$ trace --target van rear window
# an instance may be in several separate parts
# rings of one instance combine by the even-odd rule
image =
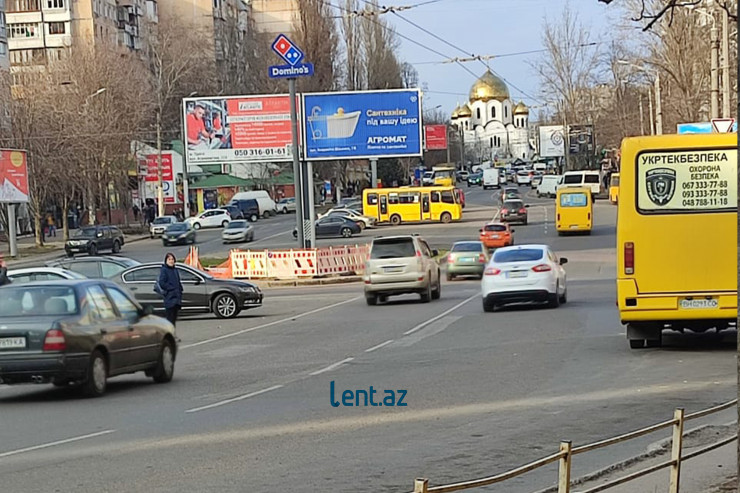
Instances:
[[[565,175],[563,178],[563,183],[566,184],[580,184],[582,181],[582,176],[584,176],[580,174],[577,174],[573,175]]]
[[[560,207],[585,207],[587,204],[587,197],[585,193],[569,193],[567,194],[562,194],[560,198]]]

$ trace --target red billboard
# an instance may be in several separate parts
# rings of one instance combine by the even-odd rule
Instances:
[[[447,149],[448,144],[447,139],[447,125],[424,125],[424,131],[425,141],[427,150],[442,150]]]
[[[28,172],[27,165],[27,156],[25,151],[8,149],[0,149],[0,203],[15,203],[28,202],[29,198]]]
[[[159,154],[150,154],[145,156],[145,160],[141,160],[139,173],[143,177],[144,185],[144,198],[152,199],[156,199],[158,196],[157,188],[159,179],[158,174]],[[176,202],[175,197],[176,191],[176,183],[173,171],[172,153],[162,153],[162,185],[164,201],[169,204]]]
[[[265,95],[263,96],[251,96],[195,98],[185,100],[185,133],[187,137],[188,162],[192,164],[253,162],[271,162],[292,161],[292,139],[289,95]],[[297,99],[297,108],[301,108]]]

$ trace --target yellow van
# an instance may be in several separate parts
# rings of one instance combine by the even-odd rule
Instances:
[[[627,338],[632,349],[661,346],[663,329],[699,331],[733,329],[737,321],[737,185],[738,170],[737,133],[725,134],[669,135],[628,138],[622,141],[620,174],[625,177],[621,185],[617,216],[617,298],[621,322],[627,326]]]
[[[609,193],[609,199],[612,204],[618,204],[619,192],[619,187],[620,173],[613,173],[610,178]]]
[[[565,187],[557,189],[556,202],[556,228],[558,235],[562,235],[567,232],[583,232],[590,234],[593,222],[593,205],[590,188],[584,187]]]

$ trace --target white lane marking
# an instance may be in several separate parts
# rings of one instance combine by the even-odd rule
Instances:
[[[246,399],[269,392],[283,387],[283,385],[276,385],[271,387],[247,394],[233,398],[228,399],[204,406],[190,409],[185,411],[187,413],[193,413],[222,406],[228,404]]]
[[[544,235],[547,236],[548,224],[548,212],[546,206],[542,206],[542,208],[544,211],[545,220],[544,223]]]
[[[350,357],[343,360],[328,366],[320,370],[310,373],[311,376],[315,376],[323,373],[328,372],[340,367],[341,366],[346,363],[348,363],[354,360],[354,357]]]
[[[393,343],[394,341],[395,340],[391,339],[365,350],[365,353],[369,353],[379,349],[386,346],[387,345]]]
[[[291,233],[293,231],[286,231],[278,233],[262,238],[253,241],[252,244],[271,239],[280,236]]]
[[[462,316],[446,316],[435,322],[430,324],[423,329],[412,335],[409,335],[403,338],[391,345],[392,348],[397,347],[408,347],[421,341],[426,338],[439,334],[454,323],[462,318]]]
[[[107,430],[99,432],[84,435],[61,440],[15,450],[2,453],[0,453],[0,458],[7,457],[24,453],[56,446],[105,435],[115,432],[117,430]]]
[[[237,336],[246,333],[265,328],[291,321],[324,311],[349,303],[356,301],[362,298],[362,296],[358,296],[347,300],[336,303],[296,315],[268,323],[231,333],[209,339],[186,345],[180,346],[180,349],[186,349]]]
[[[476,293],[468,298],[449,309],[434,317],[424,322],[405,332],[404,331],[404,336],[409,335],[446,316],[457,309],[466,304],[480,295]]]

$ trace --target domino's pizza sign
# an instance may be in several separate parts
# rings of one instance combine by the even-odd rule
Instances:
[[[288,65],[269,67],[269,76],[272,78],[294,78],[300,76],[308,76],[313,75],[313,65],[309,63],[301,63],[305,55],[286,35],[280,33],[272,44],[273,51],[279,55]]]

